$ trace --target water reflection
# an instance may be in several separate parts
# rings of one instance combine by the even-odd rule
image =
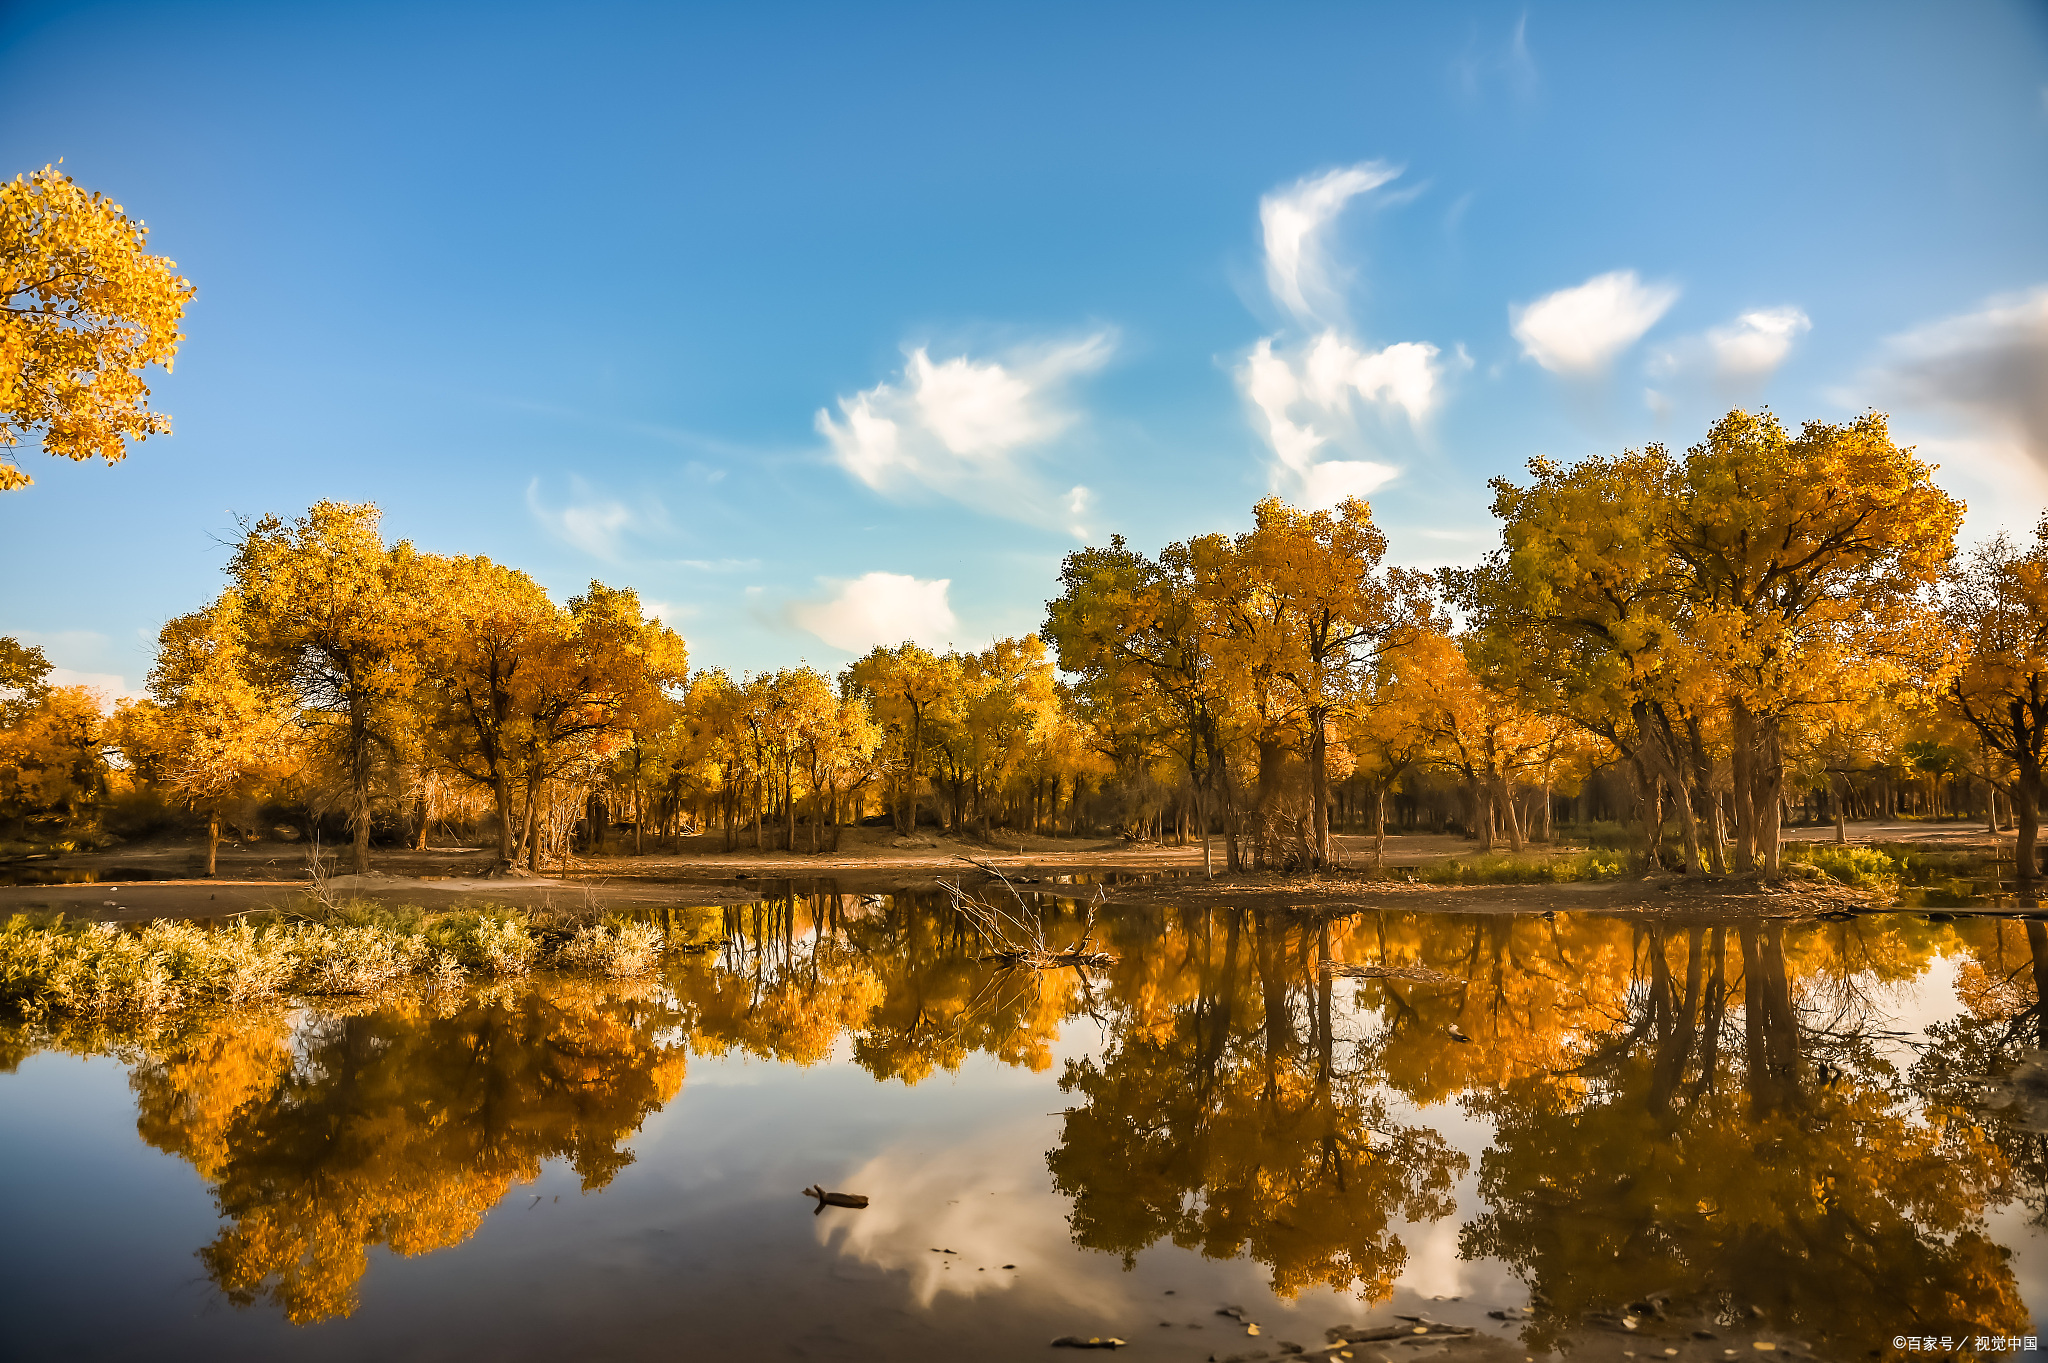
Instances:
[[[199,1260],[225,1297],[308,1323],[349,1313],[372,1246],[411,1256],[464,1241],[511,1189],[557,1158],[599,1189],[633,1158],[629,1139],[682,1089],[686,1056],[741,1055],[798,1067],[851,1064],[887,1085],[915,1085],[982,1055],[1058,1086],[1064,1122],[1045,1163],[1073,1244],[1127,1265],[1157,1243],[1258,1263],[1282,1297],[1319,1284],[1381,1302],[1409,1266],[1418,1228],[1454,1225],[1463,1256],[1505,1264],[1530,1290],[1524,1345],[1555,1348],[1602,1327],[1669,1336],[1734,1327],[1867,1345],[1873,1321],[1912,1322],[1921,1334],[2010,1334],[2030,1328],[2010,1255],[1987,1219],[2011,1204],[2048,1217],[2048,925],[1897,913],[1842,922],[1674,922],[1595,916],[1368,914],[1326,921],[1240,911],[1143,911],[1103,917],[1095,937],[1119,959],[1096,973],[1004,971],[939,897],[791,895],[705,915],[701,935],[718,943],[637,989],[553,981],[298,1014],[239,1016],[129,1033],[98,1028],[5,1037],[7,1065],[40,1046],[129,1056],[142,1139],[187,1161],[212,1188],[223,1225]],[[1051,940],[1072,940],[1079,905],[1045,899]],[[1396,966],[1409,978],[1348,978],[1343,967]],[[845,1243],[872,1257],[875,1228],[853,1229]]]

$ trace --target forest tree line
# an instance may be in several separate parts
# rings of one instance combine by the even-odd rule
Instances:
[[[297,519],[246,523],[214,603],[164,625],[145,696],[105,712],[90,691],[50,685],[40,651],[0,639],[0,835],[28,845],[91,836],[121,804],[186,809],[207,825],[209,869],[223,829],[261,834],[266,820],[345,829],[356,871],[368,868],[373,834],[422,846],[434,825],[494,837],[501,860],[534,871],[625,831],[637,848],[716,828],[724,846],[831,852],[845,824],[885,815],[900,836],[932,823],[958,834],[1117,832],[1201,841],[1212,866],[1304,870],[1334,863],[1333,825],[1384,834],[1389,811],[1516,850],[1547,837],[1559,807],[1624,818],[1638,857],[1695,872],[1777,868],[1782,822],[1794,804],[1834,815],[1979,811],[2018,828],[2021,874],[2033,873],[2048,719],[2048,530],[1956,551],[1962,509],[1876,415],[1789,432],[1771,414],[1732,411],[1682,456],[1657,445],[1493,481],[1500,543],[1477,567],[1426,572],[1386,565],[1387,539],[1361,500],[1310,513],[1267,498],[1245,534],[1203,534],[1146,556],[1119,539],[1067,555],[1041,633],[968,652],[880,646],[831,677],[808,665],[755,675],[689,667],[685,643],[626,590],[595,583],[563,605],[516,568],[384,541],[375,506],[322,502]]]

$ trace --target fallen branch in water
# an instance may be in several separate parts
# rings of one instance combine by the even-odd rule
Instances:
[[[1390,966],[1325,960],[1320,967],[1325,974],[1342,977],[1375,979],[1382,978],[1434,984],[1459,984],[1457,977],[1423,966]]]
[[[821,1185],[815,1185],[802,1190],[803,1194],[817,1199],[817,1206],[814,1212],[814,1216],[822,1213],[826,1206],[834,1206],[855,1209],[865,1209],[869,1204],[869,1198],[863,1195],[850,1194],[824,1191]]]
[[[1036,969],[1109,965],[1117,959],[1113,954],[1089,949],[1097,909],[1105,898],[1099,886],[1096,898],[1088,903],[1081,937],[1072,945],[1056,952],[1047,944],[1040,915],[999,869],[971,858],[958,857],[1003,883],[1014,905],[1007,908],[967,893],[959,882],[940,881],[955,907],[993,947],[979,958]]]

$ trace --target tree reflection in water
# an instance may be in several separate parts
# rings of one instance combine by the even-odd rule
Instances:
[[[1049,1070],[1061,1027],[1078,1021],[1102,1040],[1057,1077],[1071,1103],[1048,1163],[1078,1245],[1131,1261],[1156,1242],[1260,1262],[1283,1296],[1319,1284],[1382,1301],[1409,1262],[1404,1230],[1453,1216],[1471,1160],[1431,1125],[1431,1109],[1452,1101],[1493,1128],[1459,1232],[1463,1254],[1505,1261],[1529,1286],[1536,1309],[1524,1340],[1552,1347],[1627,1312],[1780,1329],[1810,1340],[1862,1340],[1876,1321],[1911,1321],[1923,1334],[2008,1334],[2028,1328],[2007,1251],[1988,1235],[1986,1214],[2015,1200],[2048,1217],[2047,932],[2040,923],[1889,915],[1836,923],[1374,913],[1336,919],[1225,910],[1124,910],[1097,925],[1117,962],[1093,974],[1003,971],[939,896],[784,895],[747,908],[708,912],[718,951],[673,958],[659,980],[637,987],[551,980],[286,1016],[259,1014],[130,1031],[82,1025],[32,1043],[128,1055],[144,1139],[189,1161],[213,1187],[224,1225],[200,1258],[231,1301],[272,1303],[299,1322],[348,1313],[372,1245],[406,1256],[462,1242],[509,1189],[559,1158],[599,1189],[632,1159],[625,1142],[681,1089],[686,1054],[743,1054],[803,1066],[844,1058],[880,1080],[911,1085],[981,1054],[1030,1071]],[[1961,1016],[1909,1038],[1890,1021],[1939,956],[1951,957]],[[2005,1106],[1985,1111],[1981,1082],[2032,1066],[2040,1084],[2007,1083]],[[1342,963],[1418,967],[1409,978],[1348,979],[1325,968]],[[1077,928],[1078,905],[1046,901],[1052,940]],[[17,1031],[0,1064],[30,1046]]]
[[[144,1140],[188,1159],[211,1185],[225,1225],[200,1256],[213,1281],[238,1305],[272,1301],[293,1321],[308,1322],[350,1313],[371,1245],[412,1256],[463,1242],[514,1183],[536,1179],[542,1159],[563,1158],[579,1173],[585,1191],[605,1186],[633,1157],[619,1143],[681,1089],[685,1047],[658,1039],[674,1015],[644,998],[591,986],[555,985],[493,990],[451,1005],[418,999],[324,1016],[293,1033],[278,1019],[226,1021],[138,1062],[132,1074]]]

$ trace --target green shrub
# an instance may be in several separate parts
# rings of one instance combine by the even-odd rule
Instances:
[[[1428,884],[1529,884],[1608,880],[1619,878],[1626,868],[1622,858],[1597,852],[1585,852],[1561,856],[1537,857],[1494,854],[1430,864],[1417,869],[1416,878]]]
[[[1901,869],[1899,863],[1882,851],[1865,846],[1804,843],[1785,845],[1786,859],[1812,866],[1838,882],[1860,886],[1896,882]]]

